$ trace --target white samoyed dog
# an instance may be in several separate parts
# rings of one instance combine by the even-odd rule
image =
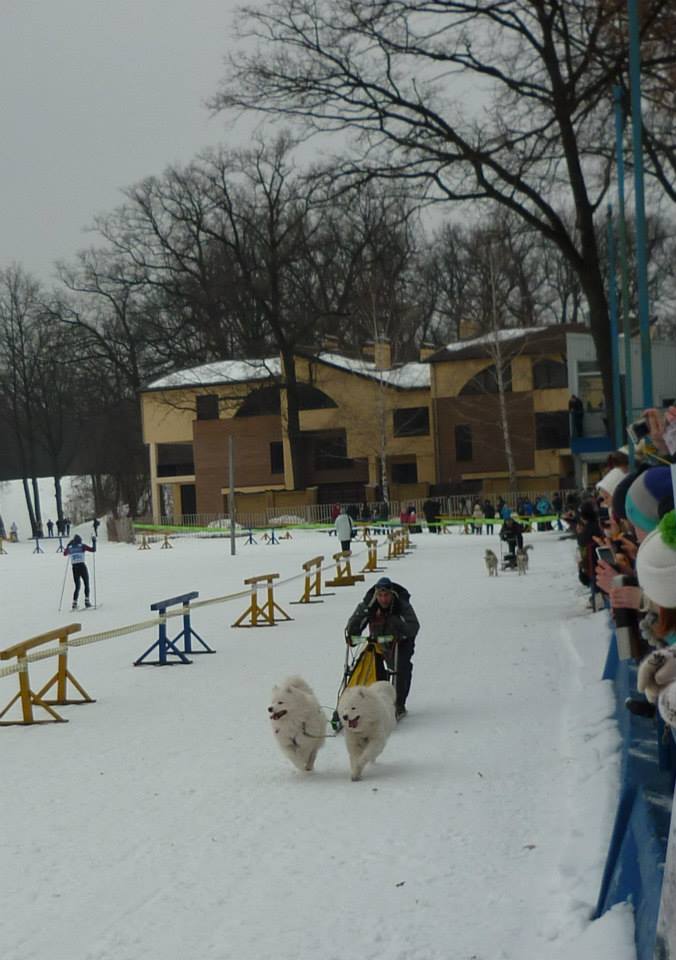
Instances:
[[[324,744],[327,733],[328,722],[313,691],[304,679],[298,676],[288,678],[272,689],[271,705],[267,707],[273,733],[281,750],[299,770],[308,772],[313,770],[318,751]]]
[[[368,686],[358,686],[348,687],[339,699],[338,713],[343,725],[353,781],[359,781],[366,763],[373,762],[382,752],[390,734],[396,725],[395,712],[395,701],[396,695],[394,687],[386,681],[379,681]]]

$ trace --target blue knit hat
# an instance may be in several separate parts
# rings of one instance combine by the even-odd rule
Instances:
[[[659,520],[671,498],[671,506],[673,506],[673,497],[670,467],[653,467],[644,471],[636,478],[627,491],[625,503],[626,515],[633,525],[647,532],[651,532],[657,527]]]
[[[382,577],[375,583],[375,590],[384,590],[393,591],[393,584],[389,577]]]

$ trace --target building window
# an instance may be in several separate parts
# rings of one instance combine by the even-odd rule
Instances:
[[[560,411],[556,412],[535,413],[535,427],[536,437],[535,446],[537,450],[569,448],[570,444],[569,416],[567,411]]]
[[[157,444],[157,477],[166,477],[188,475],[194,475],[193,447],[191,443],[177,443],[175,444]]]
[[[472,431],[470,425],[462,424],[455,425],[455,443],[456,461],[470,461],[473,459],[472,438]]]
[[[427,407],[417,407],[415,408],[405,408],[394,410],[393,415],[393,431],[395,437],[416,436],[425,436],[429,435],[429,411]]]
[[[391,478],[393,483],[402,484],[406,484],[417,483],[417,461],[410,462],[395,462],[391,464]]]
[[[564,388],[568,387],[567,367],[564,363],[550,359],[544,359],[537,362],[533,365],[533,385],[534,389],[543,389]]]
[[[219,418],[219,400],[217,395],[213,394],[199,395],[196,398],[196,415],[198,420],[213,420]]]
[[[269,448],[270,452],[270,472],[273,474],[282,474],[284,471],[284,467],[283,444],[281,441],[270,442]]]
[[[347,445],[345,434],[328,437],[317,437],[314,441],[314,469],[319,470],[327,470],[348,469],[353,466],[353,461],[347,455]]]
[[[496,365],[494,364],[479,372],[466,383],[461,390],[459,395],[469,395],[492,394],[498,393],[498,379]],[[506,362],[503,366],[503,383],[505,392],[510,392],[512,389],[512,381],[511,364]]]

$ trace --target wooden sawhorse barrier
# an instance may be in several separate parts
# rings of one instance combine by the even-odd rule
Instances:
[[[142,541],[138,548],[140,550],[147,550],[151,549],[151,547],[147,537],[144,533],[142,536]]]
[[[78,683],[67,668],[68,637],[81,629],[81,624],[73,623],[55,629],[19,643],[0,651],[0,660],[17,659],[19,683],[19,691],[0,713],[1,719],[17,701],[21,701],[22,720],[0,720],[0,725],[26,725],[68,721],[52,709],[52,705],[91,703],[95,702]],[[59,640],[58,666],[56,674],[36,693],[31,690],[28,668],[27,651],[54,640]],[[69,680],[81,695],[81,699],[68,699],[67,694],[67,684]],[[35,720],[33,712],[34,707],[42,708],[50,715],[51,719]],[[56,699],[45,700],[43,695],[56,684]]]
[[[280,620],[293,620],[274,600],[273,591],[274,587],[273,580],[279,577],[280,573],[273,573],[248,578],[244,580],[244,584],[251,586],[251,599],[249,607],[232,625],[232,627],[243,627],[274,626]],[[258,589],[266,589],[266,601],[261,605],[258,601]],[[282,615],[275,618],[275,611]],[[248,617],[250,618],[250,622],[242,622]]]
[[[305,575],[304,593],[298,601],[291,601],[295,604],[324,602],[320,599],[312,599],[335,594],[331,593],[322,593],[321,586],[321,566],[324,560],[324,556],[318,556],[302,564]]]
[[[159,635],[157,640],[134,662],[134,666],[141,665],[172,665],[177,663],[192,664],[187,655],[206,653],[215,653],[192,628],[191,621],[190,601],[200,596],[197,590],[150,604],[150,610],[159,612]],[[182,630],[171,640],[167,635],[166,608],[180,604],[183,608],[182,618],[183,622]],[[158,653],[158,660],[145,662],[145,658],[157,647]],[[192,649],[192,637],[196,638],[205,649],[196,651]],[[177,643],[183,638],[183,650],[178,649]],[[178,660],[167,660],[169,655],[176,656]]]
[[[330,581],[326,581],[326,586],[351,586],[356,582],[365,580],[363,573],[353,574],[351,570],[351,551],[342,551],[333,555],[333,559],[336,565],[336,575],[334,579]]]
[[[388,547],[387,560],[394,560],[399,558],[403,553],[401,536],[399,531],[393,531],[388,534]]]
[[[385,568],[377,566],[378,559],[377,556],[377,540],[373,539],[367,539],[366,542],[368,551],[366,564],[362,567],[361,572],[377,572]]]
[[[173,549],[173,545],[169,542],[169,534],[164,533],[164,541],[161,547],[161,549]]]

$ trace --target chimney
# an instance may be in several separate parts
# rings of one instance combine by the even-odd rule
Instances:
[[[422,362],[424,361],[437,351],[440,348],[431,344],[423,342],[420,346],[419,351],[419,361]]]
[[[324,334],[322,338],[321,349],[324,351],[335,353],[339,351],[339,339],[337,335],[333,334]]]
[[[477,320],[461,319],[458,328],[458,334],[459,340],[467,340],[472,339],[481,335],[480,327]]]
[[[392,365],[391,345],[389,340],[385,339],[378,339],[374,345],[374,359],[376,370],[390,370]]]

